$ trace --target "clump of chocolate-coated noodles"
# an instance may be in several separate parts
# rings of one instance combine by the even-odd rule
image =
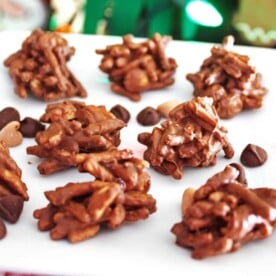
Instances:
[[[44,159],[38,166],[40,173],[47,175],[59,171],[64,170],[77,165],[75,158],[77,154],[85,154],[105,151],[114,148],[120,144],[120,130],[126,125],[123,121],[117,118],[103,106],[86,105],[82,102],[66,100],[68,101],[49,104],[47,105],[45,114],[41,116],[40,121],[51,124],[46,129],[37,133],[35,138],[37,145],[27,147],[27,153],[37,156]]]
[[[13,224],[17,222],[21,215],[24,206],[24,202],[28,200],[29,197],[26,184],[22,180],[22,172],[15,160],[11,156],[8,148],[4,142],[0,140],[0,239],[4,238],[7,234],[6,225],[4,221],[6,221]]]
[[[69,183],[65,186],[56,188],[54,191],[46,191],[45,194],[50,203],[45,207],[34,211],[34,216],[38,221],[38,229],[41,231],[50,231],[50,237],[54,240],[58,240],[66,238],[72,243],[80,242],[93,237],[97,235],[101,228],[106,227],[114,230],[126,223],[132,223],[141,220],[147,219],[150,215],[156,211],[156,200],[150,195],[146,191],[129,189],[116,182],[112,182],[95,180],[93,181],[78,183]]]
[[[256,71],[256,68],[250,64],[250,58],[246,55],[242,55],[232,51],[234,40],[234,36],[226,36],[221,46],[214,46],[211,50],[211,56],[204,60],[198,72],[187,74],[186,78],[191,81],[194,87],[194,96],[206,96],[214,98],[214,104],[220,117],[223,118],[231,118],[237,115],[243,110],[248,110],[260,108],[262,105],[264,96],[267,92],[266,88],[262,86],[262,77],[260,73]]]
[[[213,99],[208,97],[197,97],[192,100],[178,105],[170,111],[168,120],[163,121],[159,127],[154,127],[151,133],[146,132],[138,134],[138,141],[147,147],[144,153],[144,159],[147,160],[154,169],[163,174],[170,175],[176,179],[181,179],[183,175],[183,171],[184,167],[203,167],[216,165],[217,153],[223,149],[226,158],[230,158],[234,155],[234,151],[227,137],[227,130],[222,125],[219,117],[213,105]]]
[[[103,55],[99,67],[103,72],[107,73],[111,84],[111,90],[116,93],[125,96],[134,101],[140,101],[142,92],[156,90],[164,88],[173,84],[175,80],[173,76],[177,67],[177,64],[174,58],[168,57],[165,52],[165,47],[172,38],[169,36],[162,36],[156,32],[150,39],[139,43],[134,43],[132,35],[124,35],[122,38],[124,43],[120,44],[109,45],[104,49],[96,49],[97,54]]]
[[[29,92],[41,100],[50,101],[66,98],[70,98],[76,96],[83,97],[87,97],[87,92],[67,66],[67,63],[75,53],[75,48],[69,46],[67,40],[57,33],[53,32],[48,32],[38,29],[36,29],[23,41],[21,49],[11,55],[4,61],[4,65],[9,68],[9,73],[14,82],[15,92],[20,98],[26,98]]]
[[[267,238],[272,234],[273,230],[276,226],[276,189],[264,187],[260,188],[249,188],[246,183],[246,179],[240,177],[241,171],[234,166],[228,164],[225,169],[208,179],[204,185],[197,189],[190,188],[186,190],[183,195],[181,207],[182,213],[182,220],[178,223],[174,224],[171,230],[176,237],[176,243],[182,247],[192,249],[192,258],[200,259],[232,252],[236,251],[243,245],[251,241],[260,240]]]

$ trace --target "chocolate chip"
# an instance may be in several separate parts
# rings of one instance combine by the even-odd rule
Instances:
[[[124,107],[118,104],[114,106],[110,109],[110,112],[115,115],[115,117],[125,122],[125,124],[126,122],[127,124],[130,119],[130,114],[128,110]]]
[[[6,236],[7,230],[6,232],[6,227],[4,222],[0,217],[0,239],[2,239]]]
[[[1,129],[10,122],[13,121],[20,121],[20,115],[18,111],[15,108],[11,107],[6,107],[8,108],[4,108],[0,113],[0,129]]]
[[[24,201],[22,197],[17,195],[14,195],[10,194],[12,195],[7,195],[0,198],[0,216],[11,223],[15,223],[18,219],[19,218],[23,208],[23,205]]]
[[[246,186],[247,186],[247,181],[244,168],[243,167],[243,166],[237,163],[232,163],[229,165],[235,168],[239,171],[239,174],[237,178],[237,181]]]
[[[240,159],[242,164],[248,167],[255,167],[260,166],[265,163],[265,162],[267,159],[267,153],[264,149],[259,146],[252,144],[248,144],[244,149],[241,154]]]
[[[35,137],[36,133],[45,129],[45,126],[42,124],[37,120],[30,117],[26,117],[20,122],[20,126],[19,131],[22,133],[23,137],[26,137],[30,138]]]
[[[142,125],[147,126],[151,126],[157,124],[160,120],[161,117],[159,112],[155,109],[151,107],[146,107],[138,113],[137,118],[136,118],[138,122]]]

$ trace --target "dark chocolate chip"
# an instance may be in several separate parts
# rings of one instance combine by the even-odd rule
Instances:
[[[239,171],[239,174],[237,178],[237,181],[246,186],[247,186],[248,182],[247,184],[247,181],[244,168],[243,167],[243,166],[237,163],[232,163],[229,165],[235,168]]]
[[[15,108],[11,107],[6,107],[8,108],[4,108],[0,113],[0,129],[1,129],[10,122],[15,121],[20,121],[20,115],[18,111]]]
[[[151,107],[146,107],[138,113],[137,118],[136,118],[138,122],[142,125],[147,126],[151,126],[157,124],[160,120],[161,117],[159,112],[155,109]]]
[[[19,218],[23,208],[24,201],[22,197],[17,195],[14,195],[10,194],[12,195],[8,195],[1,197],[0,198],[0,216],[11,223],[15,223],[18,219]]]
[[[130,114],[128,110],[124,107],[118,104],[114,106],[110,109],[110,112],[115,115],[115,117],[125,122],[125,124],[126,122],[127,124],[130,119]]]
[[[19,131],[22,133],[23,137],[26,137],[30,138],[35,137],[36,133],[45,129],[45,126],[42,124],[37,120],[30,117],[26,117],[20,122],[20,126]]]
[[[252,144],[248,144],[244,149],[241,154],[240,158],[241,162],[244,166],[251,167],[255,167],[260,166],[265,163],[265,162],[267,159],[267,153],[262,147]]]
[[[7,230],[6,232],[6,227],[4,222],[0,217],[0,239],[2,239],[6,236]]]

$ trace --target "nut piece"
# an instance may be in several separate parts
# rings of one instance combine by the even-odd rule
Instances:
[[[114,106],[110,109],[110,112],[116,116],[116,118],[120,119],[126,123],[130,120],[130,114],[128,110],[124,107],[121,105],[118,104]]]
[[[220,119],[213,105],[213,99],[206,97],[197,97],[192,100],[176,106],[169,114],[169,119],[162,122],[160,127],[155,127],[151,133],[140,133],[137,140],[148,147],[144,153],[144,159],[147,160],[154,169],[163,174],[170,175],[177,179],[181,179],[183,175],[183,167],[203,167],[215,165],[217,153],[223,149],[226,158],[232,158],[234,151],[227,138],[227,130],[221,124]]]
[[[47,32],[36,28],[22,43],[22,48],[10,56],[4,61],[4,65],[9,68],[9,73],[14,82],[15,88],[15,93],[22,98],[26,98],[29,91],[36,97],[45,101],[50,101],[77,96],[82,97],[86,97],[87,95],[86,91],[70,70],[67,68],[66,64],[75,53],[75,49],[68,46],[67,40],[55,32]]]
[[[104,72],[108,74],[111,82],[111,90],[118,94],[125,96],[134,101],[139,101],[141,97],[141,93],[145,91],[155,90],[163,88],[173,84],[174,80],[173,76],[177,66],[175,59],[167,57],[165,53],[165,47],[172,38],[168,36],[161,36],[160,34],[156,33],[149,39],[141,43],[134,43],[132,35],[127,35],[123,36],[123,43],[121,44],[110,45],[103,49],[96,50],[97,54],[103,55],[99,68]]]
[[[252,144],[248,144],[244,149],[241,154],[240,161],[241,159],[242,164],[248,167],[255,167],[263,165],[266,161],[268,157],[267,154],[267,153],[262,147]]]
[[[191,81],[194,87],[194,96],[206,96],[214,98],[214,105],[221,119],[222,118],[231,118],[235,116],[245,109],[254,109],[262,107],[263,96],[267,93],[267,89],[261,85],[262,78],[260,73],[257,73],[255,68],[249,64],[250,59],[248,56],[239,54],[232,51],[234,41],[234,37],[229,36],[224,39],[222,46],[214,46],[211,50],[211,56],[204,60],[198,72],[187,74],[186,78]]]
[[[182,216],[184,216],[186,212],[186,211],[191,204],[192,206],[193,200],[194,202],[194,197],[195,189],[193,188],[187,188],[184,192],[182,196],[181,209]]]
[[[169,118],[169,112],[175,108],[176,106],[180,104],[180,101],[176,99],[172,99],[174,100],[170,100],[163,103],[157,106],[157,111],[161,114],[162,114],[163,117],[168,118]]]
[[[161,119],[160,114],[157,110],[152,107],[146,107],[138,113],[136,118],[139,124],[143,125],[144,126],[151,126],[156,124],[159,123],[160,119]]]
[[[19,145],[22,143],[23,137],[20,131],[19,132],[20,124],[18,121],[11,121],[13,122],[9,122],[0,132],[0,141],[2,141],[9,147],[14,147]]]
[[[177,223],[172,227],[171,231],[176,237],[176,243],[180,246],[191,249],[193,258],[200,259],[236,251],[244,244],[251,241],[264,239],[270,236],[274,227],[276,226],[276,189],[267,188],[249,189],[242,183],[238,182],[239,176],[239,171],[233,166],[228,165],[223,171],[216,174],[207,180],[207,182],[194,192],[189,197],[188,203],[184,201],[190,193],[185,191],[183,198],[182,207],[186,204],[183,214],[181,222]]]
[[[11,122],[14,121],[20,121],[20,115],[17,109],[16,109],[12,107],[7,107],[0,111],[0,130],[6,125]]]

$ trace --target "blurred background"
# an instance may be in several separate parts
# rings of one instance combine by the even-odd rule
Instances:
[[[150,0],[44,0],[0,0],[0,30],[11,30],[18,29],[31,30],[35,28],[40,28],[53,31],[105,35],[123,35],[128,33],[142,37],[149,37],[155,32],[172,35],[174,39],[213,42],[221,42],[224,36],[231,34],[235,36],[237,44],[276,48],[276,21],[275,17],[276,5],[276,0]]]

